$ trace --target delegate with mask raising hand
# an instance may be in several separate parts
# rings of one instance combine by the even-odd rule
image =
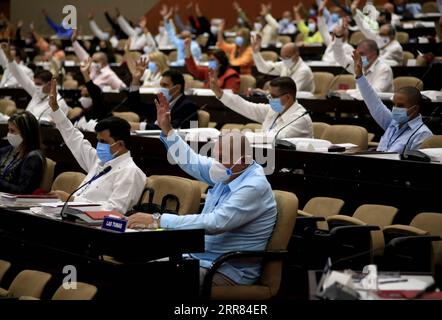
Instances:
[[[363,64],[361,55],[356,49],[353,53],[355,77],[359,90],[372,116],[375,120],[385,131],[384,135],[382,136],[377,150],[379,151],[403,153],[406,150],[415,150],[419,148],[423,141],[432,136],[430,129],[425,125],[419,112],[422,101],[422,97],[420,91],[414,87],[403,87],[396,91],[393,98],[394,105],[391,111],[384,105],[363,74]]]
[[[267,133],[276,135],[279,131],[278,138],[306,137],[313,138],[313,128],[312,121],[303,106],[296,101],[296,84],[290,77],[281,77],[273,79],[270,83],[269,103],[253,103],[248,101],[237,95],[222,91],[218,84],[217,76],[211,70],[210,77],[211,89],[219,100],[226,106],[236,112],[252,120],[262,124],[262,130]]]
[[[282,61],[277,62],[267,61],[264,60],[260,52],[262,39],[260,35],[256,35],[252,43],[253,49],[253,58],[259,72],[266,74],[283,77],[291,77],[295,82],[298,91],[308,91],[313,93],[315,91],[315,87],[313,73],[310,67],[300,58],[299,49],[295,43],[288,43],[283,46],[280,51],[280,56]]]
[[[26,112],[17,113],[11,116],[8,121],[8,128],[7,139],[10,145],[0,149],[0,192],[5,192],[17,194],[30,194],[39,188],[43,175],[45,163],[45,159],[40,149],[40,142],[41,144],[39,125],[35,117],[30,112]]]
[[[110,171],[103,175],[75,193],[69,201],[100,203],[104,210],[115,210],[124,214],[137,203],[143,191],[146,180],[146,176],[143,172],[134,162],[128,149],[130,138],[130,126],[128,122],[120,118],[110,117],[98,122],[95,128],[98,142],[96,149],[92,147],[91,143],[85,139],[82,133],[74,127],[67,117],[61,112],[55,99],[56,89],[56,81],[54,78],[51,83],[50,104],[52,110],[51,115],[66,144],[83,170],[88,173],[82,184],[102,173],[105,168],[111,167]],[[65,191],[54,191],[61,201],[66,201],[69,196]]]
[[[49,116],[50,112],[49,100],[48,96],[50,89],[52,73],[46,70],[42,70],[35,73],[33,81],[19,66],[14,60],[10,52],[9,46],[3,42],[2,48],[8,61],[8,69],[13,77],[15,78],[20,85],[31,97],[31,99],[27,106],[26,110],[33,114],[38,120],[52,121]],[[57,103],[64,114],[68,114],[69,107],[61,96],[57,92],[56,95]]]
[[[264,250],[275,225],[276,217],[276,204],[271,187],[266,178],[262,167],[253,160],[251,147],[243,134],[239,132],[232,132],[220,136],[213,149],[214,159],[197,154],[172,128],[168,102],[161,93],[158,97],[157,110],[158,124],[162,130],[161,139],[176,163],[187,173],[197,179],[212,186],[209,191],[201,214],[175,215],[165,213],[161,215],[155,214],[137,213],[129,217],[128,226],[134,228],[144,228],[191,229],[200,228],[205,230],[205,252],[191,255],[193,259],[199,259],[200,265],[200,285],[208,269],[215,260],[224,253],[241,250],[252,251]],[[261,270],[259,261],[234,261],[223,264],[215,275],[213,285],[254,284],[259,277]]]

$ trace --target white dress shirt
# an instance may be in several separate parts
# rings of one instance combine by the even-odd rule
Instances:
[[[0,83],[0,88],[12,88],[21,87],[21,86],[16,79],[11,73],[8,68],[8,61],[2,49],[0,49],[0,65],[2,66],[3,70],[3,74]],[[33,71],[29,68],[21,61],[18,65],[19,69],[20,67],[24,73],[32,80],[34,75]]]
[[[90,70],[90,77],[94,84],[98,86],[103,90],[105,87],[110,86],[114,90],[118,90],[127,86],[125,84],[110,67],[111,66],[107,65],[98,70]],[[73,41],[73,48],[75,53],[80,60],[83,61],[87,60],[90,56],[86,51],[77,41]]]
[[[378,58],[371,65],[368,70],[364,70],[364,74],[367,80],[376,92],[394,92],[393,79],[393,73],[391,67],[382,61]],[[339,38],[334,41],[333,48],[334,56],[337,62],[349,72],[354,74],[354,64],[353,60],[351,56],[344,53],[342,40]]]
[[[270,14],[265,15],[265,19],[267,23],[266,24],[262,30],[262,46],[265,47],[270,46],[268,45],[276,44],[277,35],[278,35],[279,24],[277,20]]]
[[[52,117],[66,144],[83,170],[88,173],[82,184],[86,183],[105,168],[111,166],[112,169],[106,174],[91,183],[74,194],[74,202],[88,202],[101,204],[104,210],[115,210],[124,214],[134,206],[139,200],[143,192],[146,181],[146,176],[143,172],[134,162],[129,151],[103,164],[99,160],[96,149],[92,147],[91,143],[85,139],[82,133],[72,125],[72,124],[59,109],[55,112],[51,112]]]
[[[266,74],[278,76],[287,76],[292,78],[295,82],[297,87],[297,91],[308,91],[313,93],[315,90],[315,86],[313,74],[309,66],[299,57],[298,61],[289,68],[286,68],[282,62],[265,61],[260,53],[254,53],[253,56],[255,64],[259,72]]]
[[[116,48],[118,45],[118,39],[115,35],[111,36],[108,32],[105,32],[101,29],[99,27],[95,21],[96,20],[89,20],[89,25],[91,30],[96,37],[101,40],[110,42],[113,48]]]
[[[27,106],[26,110],[32,113],[38,120],[42,120],[51,121],[50,114],[49,98],[47,94],[37,92],[36,87],[34,83],[23,70],[19,66],[15,61],[8,63],[8,68],[17,81],[23,88],[31,97],[31,99]],[[57,100],[60,108],[64,114],[68,114],[69,107],[61,96],[57,94]]]
[[[333,41],[329,31],[329,29],[327,25],[323,16],[319,16],[321,17],[318,17],[318,29],[320,33],[325,45],[327,46],[325,51],[322,57],[322,61],[326,62],[330,64],[337,65],[338,63],[334,57],[333,50],[333,45],[334,41]],[[354,48],[347,42],[343,42],[343,49],[346,55],[350,55],[351,56],[354,50]]]
[[[252,120],[262,124],[262,130],[267,133],[271,134],[275,134],[282,128],[290,122],[299,117],[301,117],[295,121],[279,132],[278,139],[285,138],[300,137],[313,138],[313,127],[311,117],[307,114],[302,116],[306,111],[303,106],[296,102],[282,114],[276,112],[271,108],[269,104],[259,103],[252,103],[235,94],[224,92],[220,100],[224,105],[236,112]]]
[[[150,33],[151,32],[143,33],[139,28],[133,29],[130,25],[121,14],[117,19],[117,22],[124,33],[129,37],[130,41],[130,45],[129,50],[145,50],[145,52],[150,52],[156,49],[156,45],[155,41]],[[147,47],[147,49],[144,48]]]
[[[382,41],[382,39],[377,32],[375,32],[365,24],[360,16],[356,15],[355,18],[356,23],[361,31],[367,39],[375,40],[380,50],[380,58],[386,63],[392,66],[402,65],[403,61],[403,48],[397,40],[393,40],[386,45]]]

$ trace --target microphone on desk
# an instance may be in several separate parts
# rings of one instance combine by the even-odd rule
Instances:
[[[80,213],[82,213],[82,211],[68,207],[68,203],[70,199],[73,195],[74,194],[81,189],[111,171],[112,168],[113,167],[109,166],[105,168],[99,173],[90,179],[90,180],[83,184],[72,192],[68,197],[63,206],[60,214],[62,218],[63,219],[67,219],[70,214],[73,215]]]
[[[301,118],[308,114],[310,114],[310,110],[307,110],[299,116],[282,127],[278,130],[274,138],[273,142],[273,146],[277,146],[278,145],[286,147],[294,148],[296,151],[296,146],[292,144],[286,144],[284,140],[277,141],[277,138],[281,131],[287,127]]]

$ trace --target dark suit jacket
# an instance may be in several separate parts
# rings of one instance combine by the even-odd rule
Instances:
[[[197,113],[198,107],[192,100],[183,94],[176,102],[173,106],[171,110],[171,120],[173,128],[181,128],[185,129],[190,127],[190,121],[197,121],[198,117]],[[138,90],[136,91],[129,92],[128,103],[131,107],[130,111],[137,113],[140,117],[140,119],[148,119],[146,129],[149,130],[155,130],[160,128],[153,123],[156,121],[156,112],[155,106],[150,105],[142,104],[140,100],[140,94]]]

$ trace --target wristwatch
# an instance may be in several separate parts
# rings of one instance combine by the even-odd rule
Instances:
[[[154,213],[152,214],[153,222],[153,228],[156,229],[160,228],[160,222],[161,214],[159,213]]]

